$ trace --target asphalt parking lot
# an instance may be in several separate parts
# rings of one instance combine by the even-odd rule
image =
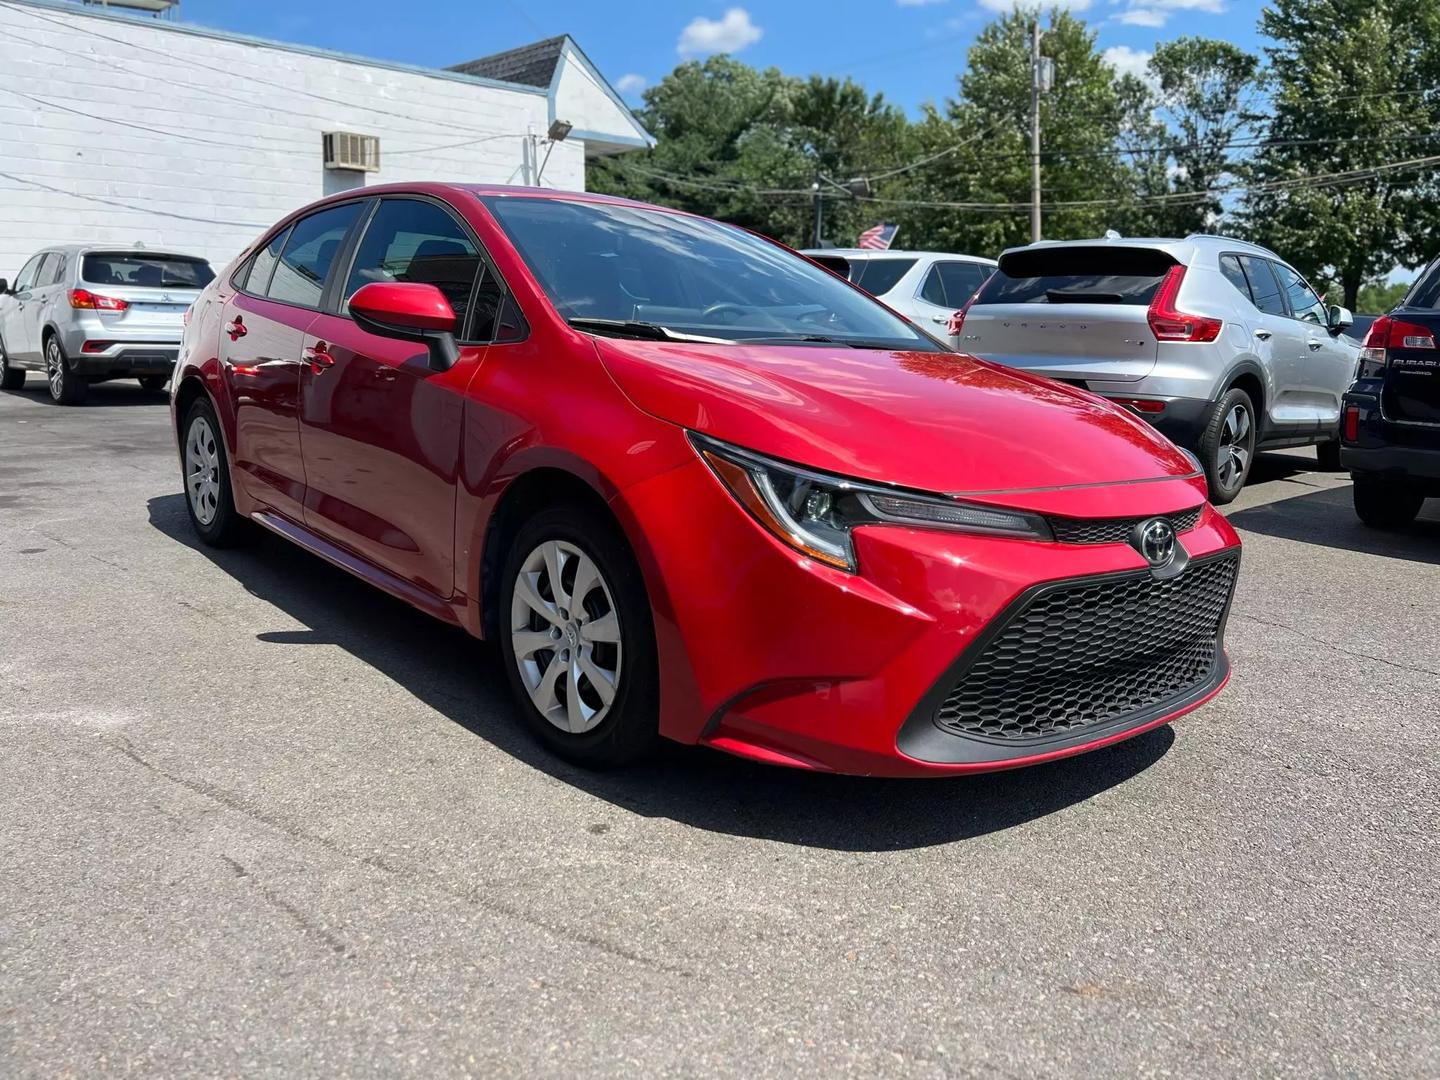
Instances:
[[[1315,472],[1310,451],[1271,455],[1230,515],[1247,544],[1229,641],[1236,674],[1226,694],[1172,727],[1059,765],[958,781],[892,782],[798,774],[686,749],[626,774],[586,775],[544,755],[512,719],[496,654],[273,538],[238,553],[199,550],[188,531],[164,400],[127,382],[95,386],[84,408],[53,407],[32,375],[28,391],[0,395],[0,1075],[135,1073],[154,1075],[531,1074],[1423,1075],[1440,1073],[1440,752],[1440,502],[1406,535],[1372,534],[1354,520],[1345,476]]]

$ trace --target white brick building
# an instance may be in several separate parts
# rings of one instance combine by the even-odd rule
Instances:
[[[584,159],[650,145],[651,139],[571,38],[556,38],[442,71],[382,62],[105,11],[64,0],[0,0],[0,277],[12,278],[29,254],[44,246],[68,242],[135,243],[198,254],[222,265],[272,222],[298,206],[345,187],[410,179],[537,183],[556,188],[584,189]],[[325,169],[323,133],[338,131],[378,137],[379,172]],[[550,145],[546,134],[556,119],[574,125],[568,138]]]

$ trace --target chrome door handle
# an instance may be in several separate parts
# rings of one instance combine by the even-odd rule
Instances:
[[[304,350],[305,358],[309,363],[314,374],[319,374],[333,365],[335,361],[333,357],[328,351],[328,346],[323,340],[312,346],[306,346]]]
[[[1307,341],[1308,348],[1312,351],[1316,351],[1322,348],[1324,342],[1313,340]]]
[[[226,325],[225,331],[230,337],[232,341],[236,341],[248,333],[241,317],[237,316],[233,321]]]
[[[935,316],[931,317],[931,321],[937,324],[945,324],[949,322],[948,317],[943,317]]]
[[[1255,337],[1263,341],[1268,341],[1273,337],[1272,332],[1263,329],[1255,331]]]

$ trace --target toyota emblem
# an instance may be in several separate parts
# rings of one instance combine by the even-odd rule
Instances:
[[[1164,518],[1156,518],[1142,524],[1138,532],[1140,553],[1152,567],[1159,568],[1167,565],[1174,559],[1176,548],[1176,534],[1170,522]]]

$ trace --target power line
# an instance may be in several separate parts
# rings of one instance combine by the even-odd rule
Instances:
[[[118,200],[67,191],[41,182],[20,177],[0,170],[0,176],[29,188],[42,190],[80,200],[156,216],[209,225],[261,230],[268,228],[268,225],[218,220],[198,217],[133,204]]]

